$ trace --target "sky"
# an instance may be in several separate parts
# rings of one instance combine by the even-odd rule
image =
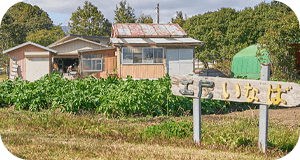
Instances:
[[[149,15],[153,18],[154,22],[156,22],[156,6],[159,2],[159,16],[160,23],[167,23],[171,21],[171,18],[176,16],[176,11],[181,11],[186,14],[188,18],[198,14],[202,14],[209,11],[215,11],[221,8],[226,7],[234,8],[238,10],[243,9],[246,7],[252,7],[258,4],[264,0],[199,0],[154,0],[150,1],[136,0],[127,0],[127,4],[128,4],[135,10],[134,12],[137,17],[142,14]],[[83,6],[85,0],[25,0],[24,2],[34,5],[38,6],[48,13],[49,16],[55,24],[67,25],[71,16],[72,12],[75,12],[78,6]],[[121,0],[89,0],[92,4],[96,6],[104,15],[104,17],[113,23],[114,22],[114,11]],[[272,0],[265,0],[266,2],[270,2]]]

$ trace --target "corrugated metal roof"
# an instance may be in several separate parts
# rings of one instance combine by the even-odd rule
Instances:
[[[146,24],[128,23],[117,23],[113,25],[113,29],[114,33],[112,38],[131,37],[186,37],[187,35],[183,29],[177,24]]]
[[[192,38],[111,38],[111,42],[114,44],[182,44],[199,45],[203,45],[203,42]]]

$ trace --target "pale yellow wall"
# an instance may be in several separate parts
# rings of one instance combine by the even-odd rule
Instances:
[[[98,49],[101,47],[98,45],[94,44],[80,40],[74,40],[76,41],[69,42],[58,46],[52,47],[50,48],[54,50],[55,50],[59,53],[73,53],[77,54],[78,49],[79,50],[92,49]]]

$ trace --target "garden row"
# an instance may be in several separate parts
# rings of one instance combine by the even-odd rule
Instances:
[[[24,81],[18,78],[13,82],[9,80],[6,80],[0,83],[0,105],[1,107],[14,105],[15,110],[22,110],[39,111],[42,109],[55,109],[60,108],[62,112],[76,113],[81,110],[95,111],[97,113],[103,113],[110,116],[146,115],[158,116],[163,115],[181,115],[189,112],[193,108],[192,99],[172,95],[170,88],[171,88],[170,78],[168,76],[155,80],[134,80],[129,76],[126,80],[108,77],[106,80],[102,79],[95,79],[92,77],[88,77],[84,80],[80,79],[76,80],[71,80],[63,79],[59,74],[55,73],[50,76],[46,75],[35,82]],[[203,113],[208,113],[219,110],[225,107],[225,102],[219,101],[202,100],[203,102]]]
[[[47,75],[33,82],[24,81],[18,78],[13,82],[9,80],[6,80],[0,83],[0,107],[10,106],[14,105],[15,110],[22,110],[39,111],[42,109],[49,109],[56,110],[58,107],[62,112],[77,113],[80,111],[91,111],[104,114],[112,117],[119,116],[148,115],[156,116],[167,115],[173,116],[186,114],[191,112],[193,105],[192,99],[184,97],[171,95],[171,85],[169,76],[166,76],[157,80],[150,80],[146,79],[140,80],[134,80],[130,77],[127,77],[127,80],[121,79],[114,77],[109,77],[106,79],[96,79],[92,77],[88,77],[84,80],[80,79],[76,80],[70,80],[64,79],[57,73],[53,73],[50,77]],[[243,108],[254,107],[256,106],[248,103],[237,103],[202,99],[202,114],[219,113],[225,113],[237,106],[243,106]]]

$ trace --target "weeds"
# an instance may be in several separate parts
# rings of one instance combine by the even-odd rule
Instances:
[[[47,139],[55,141],[60,138],[67,143],[72,139],[85,139],[89,141],[105,141],[122,143],[127,143],[139,145],[143,144],[152,145],[168,146],[199,149],[199,146],[195,145],[192,141],[193,134],[192,129],[192,118],[188,116],[186,117],[160,117],[118,118],[111,119],[101,115],[95,114],[77,115],[61,113],[57,113],[48,110],[44,110],[40,112],[16,111],[4,109],[0,109],[0,120],[1,136],[5,145],[12,146],[23,146],[23,150],[31,150],[30,148],[26,149],[27,145],[38,143],[34,137],[48,137]],[[246,118],[226,118],[224,119],[203,119],[202,126],[201,149],[214,149],[232,152],[249,152],[252,154],[260,153],[257,147],[258,137],[258,120]],[[299,128],[288,128],[287,126],[270,123],[269,128],[269,138],[268,157],[280,157],[292,150],[298,140]],[[58,147],[61,151],[66,146],[57,146],[57,143],[51,142],[43,145],[50,147]],[[25,139],[18,138],[22,134]],[[95,146],[89,149],[95,149]],[[80,153],[84,151],[79,150]]]

